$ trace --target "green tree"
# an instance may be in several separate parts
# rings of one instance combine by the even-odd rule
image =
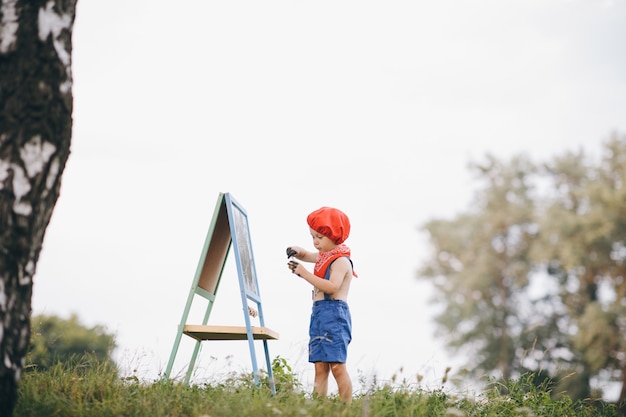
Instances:
[[[449,336],[451,351],[468,353],[467,365],[475,376],[495,373],[504,378],[532,371],[537,374],[538,383],[546,377],[553,381],[553,394],[565,393],[576,400],[602,395],[596,387],[616,381],[622,384],[620,403],[626,398],[626,276],[624,266],[626,259],[626,136],[613,135],[602,146],[599,161],[581,151],[564,153],[543,164],[535,164],[519,156],[505,163],[488,156],[485,163],[474,167],[484,187],[477,189],[475,202],[470,209],[450,220],[438,219],[427,222],[422,228],[428,233],[433,253],[420,272],[420,276],[435,283],[435,300],[444,307],[436,318],[439,334]]]
[[[73,315],[67,320],[54,316],[38,315],[31,318],[32,328],[31,340],[26,360],[26,368],[33,370],[46,370],[60,362],[65,363],[83,360],[87,357],[93,359],[97,364],[107,363],[114,364],[111,355],[115,347],[115,335],[108,334],[103,326],[98,325],[90,328],[83,326],[79,321],[77,316]]]
[[[12,417],[17,395],[17,389],[29,341],[32,287],[45,232],[60,192],[62,174],[70,152],[73,107],[71,61],[72,37],[76,0],[0,0],[0,247],[0,358],[0,416]]]
[[[558,298],[564,314],[552,319],[561,323],[560,331],[569,337],[569,357],[563,357],[560,363],[564,372],[576,372],[575,376],[564,382],[562,388],[570,393],[576,390],[579,396],[592,395],[591,380],[600,376],[606,382],[618,381],[623,383],[619,403],[626,399],[626,341],[624,337],[626,330],[626,288],[624,262],[626,258],[626,138],[615,133],[602,145],[600,161],[596,162],[583,152],[565,154],[554,159],[545,166],[546,177],[550,185],[544,199],[545,214],[540,221],[541,235],[535,246],[532,257],[535,263],[545,265],[549,275],[559,283]]]
[[[434,253],[421,272],[421,277],[432,278],[437,292],[436,300],[440,300],[444,308],[436,319],[441,334],[449,337],[448,345],[457,353],[465,353],[471,360],[467,365],[477,377],[483,373],[498,371],[503,379],[510,379],[524,327],[524,316],[519,314],[519,305],[524,302],[522,289],[527,286],[531,266],[528,261],[528,251],[537,229],[533,221],[534,205],[530,178],[536,169],[527,158],[519,157],[512,160],[510,166],[489,155],[483,164],[474,165],[473,169],[485,184],[477,193],[471,209],[452,220],[431,220],[423,226],[428,233]]]

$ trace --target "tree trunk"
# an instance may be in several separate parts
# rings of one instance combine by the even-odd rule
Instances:
[[[72,124],[72,109],[71,38],[75,14],[76,0],[0,0],[0,327],[0,416],[12,416],[17,398],[17,390],[30,337],[31,296],[34,276],[46,228],[59,195],[62,173],[69,155]]]

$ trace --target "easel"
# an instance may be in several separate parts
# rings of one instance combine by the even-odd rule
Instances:
[[[186,373],[185,384],[188,384],[199,352],[201,342],[209,340],[248,340],[255,382],[258,388],[260,381],[254,342],[262,339],[271,391],[275,394],[275,387],[267,341],[279,339],[278,333],[265,326],[262,306],[251,243],[247,215],[242,206],[234,200],[229,193],[220,193],[214,212],[210,228],[206,237],[201,255],[165,373],[165,379],[169,378],[183,333],[196,340],[194,350]],[[245,326],[225,326],[207,325],[225,265],[228,253],[233,243],[245,322]],[[195,296],[200,296],[209,301],[201,324],[186,324]],[[258,315],[260,327],[251,325],[250,315]],[[248,299],[257,304],[257,310],[252,309],[248,304]]]

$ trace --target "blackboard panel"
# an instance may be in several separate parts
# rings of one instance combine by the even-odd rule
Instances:
[[[231,233],[240,281],[241,286],[243,291],[245,289],[246,296],[251,299],[260,302],[260,298],[252,249],[247,214],[244,208],[240,205],[228,194],[226,194],[226,203],[228,210],[230,221]]]
[[[211,294],[216,293],[221,275],[231,243],[231,234],[226,206],[224,196],[220,195],[209,234],[210,238],[207,248],[203,251],[204,259],[198,283],[198,286]]]

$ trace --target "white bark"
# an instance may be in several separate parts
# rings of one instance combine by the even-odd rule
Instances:
[[[14,48],[17,39],[18,19],[16,8],[17,0],[4,0],[0,8],[0,12],[2,16],[0,22],[0,54],[6,54]]]

